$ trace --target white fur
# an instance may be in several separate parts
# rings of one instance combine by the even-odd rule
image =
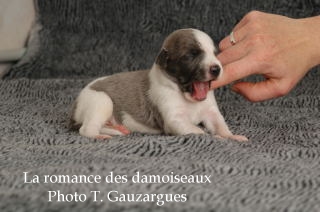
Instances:
[[[113,102],[107,94],[103,92],[98,92],[90,88],[91,85],[97,81],[106,78],[104,77],[96,80],[88,84],[80,93],[77,99],[77,105],[76,109],[74,113],[74,120],[78,123],[82,125],[79,131],[81,135],[88,137],[96,137],[100,135],[100,131],[103,127],[107,120],[108,120],[112,117],[113,109]]]

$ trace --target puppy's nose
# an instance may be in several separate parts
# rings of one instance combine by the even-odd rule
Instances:
[[[210,74],[215,77],[218,77],[220,73],[221,69],[219,65],[214,65],[210,67]]]

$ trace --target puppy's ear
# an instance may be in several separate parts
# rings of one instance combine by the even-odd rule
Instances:
[[[158,64],[161,68],[165,69],[167,66],[168,54],[168,50],[164,48],[162,48],[158,56],[157,55],[156,64]]]

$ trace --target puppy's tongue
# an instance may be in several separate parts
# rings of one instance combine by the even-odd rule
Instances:
[[[205,99],[207,95],[207,93],[209,90],[209,82],[193,82],[192,84],[193,88],[192,97],[196,100],[201,101]]]

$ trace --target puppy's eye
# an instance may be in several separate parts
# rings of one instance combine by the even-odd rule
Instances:
[[[200,51],[195,49],[194,49],[192,50],[191,50],[186,54],[183,56],[182,55],[182,60],[192,60],[197,57],[200,53]]]
[[[196,49],[192,49],[189,54],[190,54],[194,57],[198,56],[200,53],[200,51]]]

